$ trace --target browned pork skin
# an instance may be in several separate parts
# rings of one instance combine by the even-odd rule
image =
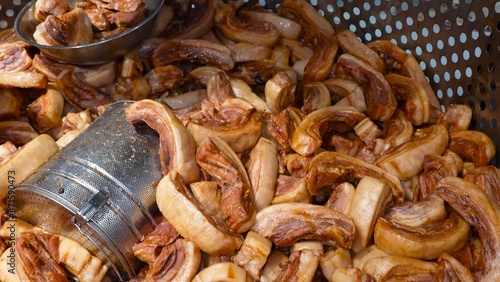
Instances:
[[[132,250],[135,256],[140,259],[140,260],[149,264],[153,263],[157,256],[157,250],[164,246],[168,245],[178,238],[179,234],[171,224],[163,217],[154,230],[149,233],[145,236],[141,242],[133,246]]]
[[[470,125],[472,117],[472,108],[466,105],[456,104],[452,104],[447,106],[445,111],[440,114],[436,122],[445,125],[450,131],[463,130],[467,130]]]
[[[473,169],[468,169],[463,178],[468,181],[472,182],[482,189],[494,202],[500,205],[500,169],[492,165],[487,166],[477,167],[471,168]]]
[[[383,216],[387,221],[411,227],[429,227],[437,225],[444,221],[448,216],[446,209],[445,204],[443,199],[433,194],[433,195],[417,202],[413,202],[407,201],[388,208]]]
[[[227,71],[233,68],[235,63],[231,55],[230,49],[224,45],[215,43],[200,39],[171,39],[159,45],[154,52],[152,58],[154,66],[157,67],[167,65],[176,62],[190,60],[194,60],[204,64],[212,64],[216,65],[222,69]]]
[[[477,273],[477,277],[478,281],[498,281],[500,277],[500,207],[495,203],[478,187],[474,184],[461,178],[455,177],[447,177],[438,183],[436,188],[437,194],[441,197],[466,221],[477,230],[479,237],[484,245],[485,265],[484,271]]]
[[[179,238],[167,245],[160,248],[159,253],[152,264],[151,262],[148,267],[144,268],[138,276],[131,280],[131,282],[167,281],[183,281],[187,282],[192,280],[196,274],[201,263],[201,253],[198,247],[192,242],[182,238]]]
[[[393,90],[397,100],[404,103],[404,110],[412,124],[416,126],[419,126],[429,121],[431,109],[428,97],[423,87],[411,78],[396,74],[389,74],[385,76],[387,81]]]
[[[23,145],[35,138],[39,135],[33,128],[29,122],[25,121],[18,121],[12,120],[14,121],[0,121],[0,144],[9,141],[17,145]]]
[[[473,282],[474,278],[470,270],[468,269],[456,259],[448,253],[444,253],[437,261],[437,269],[434,281],[439,282],[457,281],[464,282]]]
[[[289,0],[283,2],[277,9],[278,14],[282,16],[293,20],[300,24],[305,33],[304,44],[312,48],[314,52],[307,63],[304,70],[304,79],[306,82],[321,81],[327,78],[330,74],[333,68],[333,63],[339,47],[337,40],[333,36],[334,30],[331,24],[323,17],[319,13],[309,2],[302,0]]]
[[[31,232],[24,232],[16,235],[16,251],[22,263],[23,272],[25,273],[29,281],[54,281],[56,282],[69,281],[65,271],[59,264],[58,258],[59,256],[58,252],[59,238],[53,235]]]
[[[448,176],[457,176],[462,169],[463,165],[463,161],[457,154],[450,150],[448,150],[442,155],[426,155],[424,158],[424,163],[423,170],[418,177],[418,182],[417,186],[419,199],[424,199],[433,193],[434,189],[439,181]]]
[[[376,281],[410,281],[433,282],[436,271],[436,263],[400,256],[390,255],[388,256],[383,256],[374,258],[366,262],[362,269],[363,273],[371,275]]]
[[[65,2],[60,0],[40,0],[42,1],[37,1],[34,7],[34,17],[37,21],[42,22],[46,19],[47,16],[51,15],[56,16],[60,16],[65,13],[70,11],[71,7]]]
[[[348,132],[353,129],[355,125],[363,119],[366,116],[353,107],[329,106],[315,111],[309,114],[303,119],[295,130],[291,142],[291,148],[296,152],[304,156],[312,156],[319,150],[322,144],[322,139],[323,135],[332,130],[342,133]]]
[[[62,72],[56,81],[56,87],[75,108],[89,109],[92,113],[98,113],[98,106],[106,105],[114,101],[107,95],[99,92],[99,90],[88,83],[84,81],[84,75],[68,69]]]
[[[344,52],[349,53],[363,60],[367,63],[371,65],[374,69],[383,74],[385,70],[385,65],[384,61],[380,58],[376,52],[360,41],[355,33],[350,30],[346,29],[347,30],[336,31],[335,36],[339,42],[340,46]]]
[[[496,148],[491,139],[491,138],[482,132],[474,130],[461,130],[457,131],[452,131],[450,134],[450,140],[449,149],[455,152],[466,161],[472,161],[476,167],[488,165],[491,160],[496,154]]]
[[[157,187],[156,194],[156,201],[160,211],[163,215],[179,233],[184,238],[193,242],[204,252],[210,255],[233,255],[240,247],[243,242],[242,236],[230,230],[227,225],[216,217],[204,211],[196,201],[178,173],[175,171],[171,171],[161,180]]]
[[[447,219],[439,224],[429,227],[412,227],[389,220],[383,217],[379,218],[375,226],[374,236],[375,244],[382,250],[390,254],[425,260],[431,260],[439,258],[444,253],[453,253],[461,249],[466,243],[469,237],[470,225],[454,212],[451,212]]]
[[[94,36],[90,19],[84,11],[80,8],[76,8],[60,16],[49,15],[45,20],[45,21],[37,25],[36,31],[34,32],[33,37],[37,43],[50,46],[76,46],[91,43]]]
[[[220,105],[219,111],[212,111],[217,114],[214,116],[204,116],[198,119],[191,119],[187,126],[188,129],[194,138],[197,145],[201,144],[207,137],[217,137],[222,139],[231,146],[231,147],[237,154],[251,148],[257,143],[261,133],[262,126],[261,119],[261,115],[247,100],[239,98],[229,98]]]
[[[389,84],[382,74],[363,61],[349,54],[342,54],[338,59],[335,73],[337,77],[346,78],[351,78],[361,85],[365,87],[365,95],[367,107],[367,114],[372,120],[381,121],[388,120],[394,113],[397,107],[397,102],[394,94]]]
[[[423,71],[413,55],[407,53],[391,41],[389,40],[380,40],[366,44],[377,53],[384,60],[388,68],[387,72],[392,72],[399,73],[405,76],[407,76],[413,79],[424,88],[428,96],[431,107],[431,120],[435,120],[441,111],[440,110],[440,103],[434,91],[430,85]]]
[[[417,129],[410,141],[393,148],[377,159],[377,165],[381,167],[390,173],[402,180],[406,180],[418,174],[422,169],[424,165],[424,159],[426,155],[441,155],[448,146],[449,137],[447,129],[443,125],[437,124],[426,127]]]
[[[256,213],[255,198],[246,170],[238,157],[231,149],[227,143],[217,138],[207,138],[204,142],[197,147],[196,154],[196,160],[200,167],[217,182],[221,190],[222,195],[221,200],[221,210],[222,216],[231,230],[240,233],[247,231],[254,222]]]
[[[278,282],[299,282],[302,278],[305,281],[312,281],[315,273],[318,266],[319,259],[317,255],[313,251],[306,249],[292,252],[290,256],[287,264],[275,281]]]
[[[239,5],[244,2],[240,2],[224,3],[218,5],[215,9],[214,21],[216,30],[228,38],[236,42],[253,43],[270,47],[272,47],[277,44],[281,36],[280,32],[276,28],[272,23],[260,21],[259,22],[243,23],[235,16]]]
[[[325,244],[334,246],[351,247],[355,236],[355,229],[353,221],[347,216],[335,210],[322,206],[304,203],[283,203],[269,206],[258,212],[252,230],[272,240],[275,245],[279,247],[289,247],[294,243],[301,240],[319,240]]]
[[[233,257],[233,261],[239,266],[244,268],[249,275],[256,281],[258,281],[262,272],[262,270],[272,249],[272,242],[268,239],[257,233],[253,231],[249,231],[246,236],[242,246],[238,253]]]
[[[370,176],[384,181],[391,187],[394,198],[397,201],[402,201],[404,197],[404,192],[399,179],[377,166],[370,164],[359,159],[358,158],[334,152],[323,152],[318,154],[312,159],[307,177],[307,186],[312,195],[315,195],[320,188],[330,186],[345,181],[349,182],[360,179],[364,176]]]
[[[176,170],[182,177],[186,183],[198,181],[200,177],[200,171],[195,159],[195,151],[196,145],[192,136],[171,110],[159,102],[145,99],[134,103],[127,107],[125,111],[127,121],[133,124],[141,122],[145,122],[150,127],[159,133],[160,143],[160,157],[163,175],[166,175],[169,171]]]
[[[32,60],[25,47],[20,45],[19,43],[3,43],[5,44],[0,43],[0,72],[9,72],[24,71],[28,69],[32,64]]]

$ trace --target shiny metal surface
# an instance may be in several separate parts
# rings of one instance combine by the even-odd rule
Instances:
[[[128,53],[132,50],[143,40],[150,37],[151,33],[158,11],[163,4],[164,0],[145,0],[147,12],[147,18],[140,24],[126,31],[108,39],[84,45],[63,47],[64,46],[51,46],[41,45],[35,42],[33,35],[37,25],[33,19],[33,7],[37,0],[31,0],[17,15],[14,22],[14,27],[18,36],[24,41],[31,45],[36,47],[41,50],[50,57],[58,61],[82,65],[94,65],[112,61]]]
[[[16,188],[17,217],[57,234],[63,235],[76,240],[108,264],[110,268],[108,272],[116,280],[127,280],[134,276],[142,264],[133,254],[132,248],[143,236],[152,231],[160,214],[156,205],[155,186],[162,176],[158,152],[159,144],[158,134],[144,124],[132,125],[125,121],[124,108],[131,102],[117,102],[112,105],[82,133],[66,147],[54,156],[35,173]]]

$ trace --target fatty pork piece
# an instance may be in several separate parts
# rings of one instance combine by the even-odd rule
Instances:
[[[32,64],[32,60],[28,53],[26,48],[22,44],[16,43],[9,43],[1,44],[0,42],[0,72],[9,72],[24,71],[28,69]]]
[[[70,11],[71,7],[64,1],[60,0],[40,0],[35,3],[34,10],[34,16],[37,21],[42,22],[50,15],[56,16],[60,16]]]
[[[48,280],[57,282],[68,281],[67,273],[59,263],[59,252],[58,254],[59,237],[49,234],[38,232],[25,232],[17,235],[16,242],[16,250],[22,263],[22,269],[19,273],[23,272],[26,277],[29,281],[43,281]]]
[[[56,46],[74,46],[87,44],[93,42],[93,35],[92,24],[87,14],[81,8],[77,8],[60,16],[49,15],[45,20],[37,26],[33,36],[36,42],[43,45]]]

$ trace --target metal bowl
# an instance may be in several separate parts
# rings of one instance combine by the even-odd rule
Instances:
[[[117,59],[129,53],[142,41],[150,37],[159,9],[163,6],[164,0],[145,0],[147,18],[142,22],[136,26],[126,31],[104,40],[83,45],[73,46],[50,46],[38,44],[33,37],[37,24],[33,17],[33,11],[36,0],[32,0],[23,8],[17,16],[14,23],[14,28],[20,39],[32,46],[36,47],[49,57],[58,61],[68,63],[80,65],[94,65],[112,61]]]

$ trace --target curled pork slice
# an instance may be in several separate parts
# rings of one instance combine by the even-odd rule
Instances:
[[[437,266],[435,262],[430,262],[411,258],[402,256],[390,255],[373,258],[366,262],[362,269],[363,273],[369,274],[377,281],[416,281],[429,282],[434,281]]]
[[[200,171],[195,159],[195,150],[196,146],[193,137],[186,128],[169,108],[160,102],[145,99],[134,103],[127,107],[125,111],[127,121],[133,124],[141,122],[145,122],[150,127],[159,133],[160,143],[160,157],[163,175],[165,175],[170,171],[175,170],[180,174],[186,183],[190,183],[199,180],[200,176]]]
[[[467,282],[473,282],[474,278],[470,270],[451,255],[445,252],[437,261],[437,269],[435,277],[436,282],[454,281]]]
[[[312,281],[314,277],[319,261],[318,256],[311,250],[306,249],[293,252],[290,254],[288,262],[280,274],[275,281],[279,282],[294,281],[292,282],[305,281]]]
[[[174,62],[194,60],[204,64],[212,64],[217,66],[226,71],[232,69],[235,63],[232,57],[230,49],[224,45],[201,39],[172,39],[158,45],[153,54],[152,60],[155,67],[167,65]]]
[[[411,227],[428,227],[437,225],[444,221],[448,216],[446,209],[445,204],[443,199],[434,194],[426,198],[417,202],[413,202],[407,201],[388,208],[385,211],[383,217],[388,221]]]
[[[258,212],[255,222],[251,230],[256,232],[272,240],[275,245],[279,247],[288,247],[300,240],[318,240],[328,245],[347,247],[351,247],[355,236],[355,227],[353,221],[347,216],[335,210],[322,206],[304,203],[282,203],[269,206]]]
[[[379,40],[368,43],[367,45],[377,53],[385,61],[387,68],[387,72],[398,73],[411,78],[423,87],[428,96],[431,107],[431,121],[435,121],[440,112],[440,103],[434,91],[430,85],[421,67],[413,55],[407,53],[390,40]]]
[[[404,103],[404,110],[412,124],[416,126],[419,126],[429,121],[431,109],[428,96],[423,87],[411,78],[396,74],[389,74],[384,77],[390,85],[396,97],[396,100]]]
[[[166,246],[168,245],[178,238],[179,234],[175,229],[166,219],[162,218],[162,219],[154,229],[154,230],[147,234],[140,242],[133,246],[132,250],[137,258],[144,262],[151,264],[154,262],[157,256],[157,252],[162,246]]]
[[[305,33],[304,40],[304,45],[309,46],[314,52],[305,65],[303,78],[306,82],[321,81],[327,78],[330,74],[333,68],[333,63],[338,51],[339,45],[337,39],[333,36],[334,28],[325,18],[318,14],[317,10],[308,2],[303,0],[291,0],[285,1],[277,8],[278,15],[288,18],[297,22],[301,26]]]
[[[383,217],[379,218],[375,226],[374,239],[377,246],[382,250],[390,254],[404,256],[418,259],[429,260],[437,259],[444,253],[453,253],[464,247],[469,237],[470,225],[466,222],[455,212],[451,212],[447,218],[439,224],[428,227],[412,227],[389,220]]]
[[[303,104],[302,109],[307,113],[309,113],[322,108],[327,107],[331,105],[331,99],[329,91],[327,87],[323,83],[319,82],[310,82],[303,85],[302,93],[303,97]]]
[[[271,12],[261,8],[260,6],[256,7],[243,7],[238,10],[238,17],[245,22],[249,22],[264,21],[273,24],[280,33],[282,37],[293,39],[298,39],[302,30],[301,26],[296,22],[290,19],[280,16],[276,13]]]
[[[0,143],[4,143],[10,141],[17,145],[23,145],[29,142],[39,136],[38,132],[36,131],[28,121],[18,120],[7,120],[5,121],[0,121]]]
[[[344,52],[349,53],[363,60],[367,63],[371,65],[374,69],[383,74],[385,70],[385,64],[383,60],[379,57],[377,53],[359,40],[357,36],[353,31],[346,29],[347,30],[336,31],[335,35],[340,45]]]
[[[156,199],[159,209],[163,215],[179,233],[182,237],[193,242],[204,252],[211,255],[232,255],[240,248],[243,241],[242,236],[230,230],[224,222],[204,211],[196,201],[179,174],[175,171],[171,171],[161,180],[157,187],[156,194]]]
[[[292,150],[290,146],[293,134],[295,130],[306,115],[303,111],[294,107],[288,107],[280,112],[278,115],[272,115],[267,125],[267,129],[274,140],[278,144],[278,148],[281,154],[290,153]]]
[[[307,186],[309,191],[314,195],[321,188],[345,181],[352,182],[360,179],[365,176],[370,176],[386,182],[391,189],[395,200],[398,202],[403,200],[404,196],[404,191],[399,179],[393,175],[389,173],[377,166],[373,165],[354,157],[334,152],[322,152],[313,157],[307,177]]]
[[[436,122],[445,125],[450,131],[461,130],[466,130],[469,128],[472,118],[472,110],[470,106],[459,104],[452,104],[447,106],[445,111],[440,114]]]
[[[437,194],[441,197],[466,221],[477,230],[480,239],[484,247],[485,264],[484,271],[478,273],[476,278],[481,281],[498,281],[500,278],[500,270],[499,266],[500,258],[500,207],[487,196],[481,189],[471,182],[457,177],[447,177],[438,183],[436,188]]]
[[[423,170],[418,176],[417,192],[420,199],[424,199],[433,193],[436,186],[438,182],[442,179],[447,176],[457,176],[462,169],[463,165],[463,161],[457,154],[450,150],[448,150],[442,155],[426,155],[424,158],[424,163]]]
[[[194,138],[197,145],[201,144],[207,137],[217,137],[222,139],[231,146],[236,153],[240,153],[254,146],[260,137],[262,128],[261,115],[252,104],[245,100],[240,98],[229,98],[222,103],[218,111],[214,111],[217,115],[208,117],[205,115],[198,119],[191,119],[187,126]]]
[[[107,94],[101,93],[98,89],[86,82],[83,75],[72,70],[68,69],[61,73],[56,81],[55,86],[76,109],[88,109],[94,113],[98,113],[98,107],[109,104],[114,101]]]
[[[243,22],[236,16],[237,10],[239,8],[235,1],[232,3],[220,3],[215,9],[214,22],[216,30],[226,37],[236,42],[254,43],[268,47],[272,47],[277,44],[281,36],[281,34],[273,24],[269,22],[261,21],[251,22],[247,23]]]
[[[492,165],[488,165],[490,166],[476,167],[467,170],[463,177],[464,179],[474,183],[479,187],[496,203],[500,205],[500,189],[499,191],[500,183],[500,170],[496,167]]]
[[[342,133],[352,130],[356,124],[366,117],[365,115],[355,108],[353,107],[330,106],[315,111],[309,114],[303,119],[295,130],[292,137],[291,144],[291,148],[296,152],[304,156],[312,156],[319,150],[323,142],[322,139],[324,134],[330,131],[336,131]]]
[[[258,60],[260,61],[247,62],[236,65],[230,73],[232,77],[241,79],[250,85],[254,85],[262,83],[265,83],[279,72],[282,71],[286,73],[292,80],[296,85],[297,81],[297,75],[295,71],[292,67],[280,63],[274,60],[270,59]]]
[[[65,2],[60,0],[44,0],[40,1],[37,1],[34,7],[34,17],[37,21],[42,22],[46,19],[46,17],[50,15],[59,16],[70,11],[71,7]]]
[[[458,131],[452,131],[450,134],[450,140],[449,149],[452,150],[460,156],[464,161],[468,161],[473,162],[475,166],[487,166],[496,153],[496,148],[491,138],[484,133],[476,130],[460,130]]]
[[[265,87],[264,94],[265,92],[266,102],[267,106],[273,114],[278,114],[285,109],[285,108],[295,104],[295,97],[296,83],[286,73],[282,71],[278,71],[274,76],[265,83]]]
[[[199,38],[203,36],[212,29],[214,22],[215,7],[219,1],[213,0],[193,0],[191,1],[177,1],[184,3],[180,5],[187,6],[181,9],[186,12],[179,13],[180,9],[174,4],[172,4],[173,10],[179,14],[183,14],[176,20],[169,23],[165,30],[160,35],[160,37],[186,39],[190,39]]]
[[[448,146],[449,137],[447,129],[442,125],[436,124],[426,127],[417,129],[411,139],[407,142],[391,149],[377,159],[377,165],[381,167],[390,173],[402,180],[406,180],[418,174],[424,166],[424,156],[433,154],[437,155],[441,155]]]
[[[151,263],[140,272],[138,276],[129,281],[133,282],[173,281],[190,282],[194,278],[201,264],[201,253],[199,248],[192,242],[182,238],[179,238],[167,245],[160,248],[159,253],[153,262]]]
[[[256,210],[255,197],[248,175],[241,161],[227,143],[220,139],[216,138],[213,139],[208,138],[196,149],[196,161],[205,172],[216,181],[221,190],[221,214],[231,230],[240,233],[249,230],[255,219]]]
[[[86,13],[80,7],[58,16],[49,15],[45,20],[36,27],[33,37],[37,43],[50,46],[74,46],[92,43],[94,34],[93,35],[92,24]]]
[[[28,53],[25,47],[21,46],[17,43],[5,44],[0,44],[0,72],[7,72],[26,71],[32,64],[32,59]]]
[[[47,234],[30,232],[24,232],[17,235],[16,240],[16,250],[22,263],[23,272],[30,281],[43,281],[47,279],[50,281],[68,281],[67,275],[64,269],[60,264],[58,251],[59,239],[57,236]]]
[[[412,124],[401,110],[397,109],[391,118],[383,123],[383,133],[384,139],[390,143],[391,147],[395,147],[407,142],[410,140],[414,133],[414,128]]]
[[[367,107],[367,114],[372,120],[383,121],[388,120],[394,113],[397,107],[397,100],[390,85],[382,74],[363,61],[349,54],[342,54],[338,59],[335,73],[337,77],[346,78],[351,78],[361,85],[365,88],[365,95]]]

